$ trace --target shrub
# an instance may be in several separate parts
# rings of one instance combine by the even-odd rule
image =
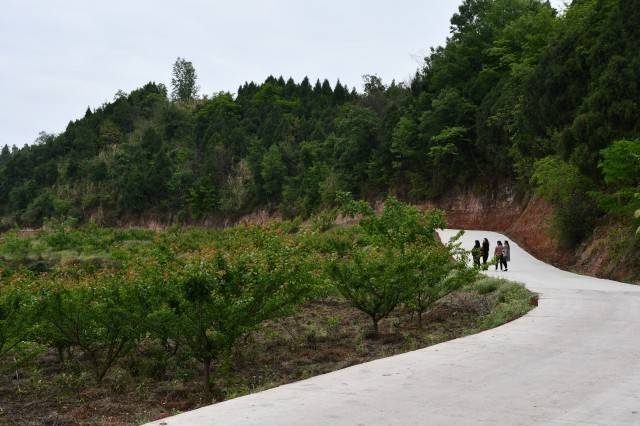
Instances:
[[[372,320],[374,334],[378,335],[378,322],[392,312],[398,304],[406,302],[409,307],[417,312],[421,322],[422,314],[430,305],[468,280],[462,273],[468,270],[464,260],[453,259],[459,250],[455,243],[442,247],[436,237],[436,229],[446,226],[443,212],[438,210],[423,212],[390,196],[385,202],[383,210],[378,216],[367,210],[362,203],[342,200],[348,212],[366,215],[355,228],[361,231],[364,248],[353,247],[330,265],[330,273],[340,293],[355,307],[366,313]],[[349,198],[344,193],[341,198]]]
[[[475,289],[479,294],[483,295],[487,294],[492,293],[498,289],[499,283],[496,279],[490,278],[484,278],[477,281],[475,285]]]
[[[453,260],[451,246],[433,245],[428,247],[412,247],[406,254],[406,262],[408,263],[411,276],[410,284],[412,288],[410,297],[407,301],[407,306],[414,312],[418,313],[418,322],[421,326],[423,313],[436,302],[472,280],[476,273],[474,269],[468,268],[464,261]]]
[[[329,272],[332,277],[339,292],[356,308],[367,314],[371,318],[374,335],[378,335],[379,329],[378,324],[380,320],[386,317],[402,302],[408,297],[411,287],[411,275],[407,263],[399,257],[397,252],[371,247],[361,249],[355,249],[350,257],[334,262],[330,265]]]
[[[172,313],[166,318],[175,324],[174,339],[183,343],[203,366],[205,391],[210,392],[210,374],[212,363],[222,354],[229,351],[238,338],[248,333],[265,320],[275,318],[288,313],[293,306],[304,298],[311,280],[305,264],[288,248],[274,239],[266,241],[263,249],[246,250],[242,253],[228,253],[216,252],[210,259],[196,258],[189,260],[173,279],[176,299],[168,301],[167,312]]]
[[[378,215],[371,215],[362,220],[358,225],[366,235],[371,244],[382,247],[393,247],[398,249],[402,252],[408,244],[415,243],[430,245],[437,243],[435,230],[446,227],[443,211],[435,209],[423,214],[417,207],[398,201],[395,197],[388,197],[385,202],[382,212]]]
[[[337,211],[334,209],[329,209],[323,211],[312,218],[313,229],[320,232],[326,232],[334,226],[337,215]]]
[[[20,280],[14,280],[4,287],[0,287],[0,359],[23,342],[30,332],[36,317],[36,312],[34,308],[34,299],[24,281]]]
[[[38,340],[60,350],[72,346],[80,349],[92,365],[96,382],[100,383],[116,361],[130,350],[142,331],[141,325],[144,314],[140,311],[136,296],[138,289],[135,282],[128,282],[122,274],[115,273],[84,274],[76,277],[64,275],[44,278],[40,294],[39,308],[42,314],[37,329]]]
[[[593,186],[581,173],[577,166],[570,164],[555,156],[550,156],[536,162],[531,182],[536,185],[538,194],[555,206],[553,226],[560,242],[567,247],[575,246],[579,242],[593,229],[593,224],[598,212],[594,207],[592,198],[588,193],[587,189]]]

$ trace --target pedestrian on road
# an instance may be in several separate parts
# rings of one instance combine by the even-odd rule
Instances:
[[[488,260],[489,254],[490,244],[487,238],[484,238],[482,245],[482,252],[483,264],[486,265]]]
[[[482,249],[479,241],[475,239],[475,244],[472,250],[472,254],[474,265],[475,267],[480,268],[480,259],[482,255]]]
[[[504,249],[501,241],[498,241],[496,246],[494,250],[494,259],[496,263],[495,266],[495,270],[497,271],[499,265],[501,272],[503,269],[504,260],[503,253],[504,255],[503,249]]]
[[[503,248],[503,257],[505,269],[506,272],[508,267],[507,265],[509,261],[510,263],[510,246],[508,241],[506,240],[505,240]]]

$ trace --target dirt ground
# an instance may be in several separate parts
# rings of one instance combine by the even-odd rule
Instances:
[[[35,366],[27,370],[9,364],[0,377],[0,424],[41,425],[138,424],[213,403],[344,368],[356,364],[428,346],[457,338],[477,330],[481,319],[497,305],[494,295],[460,291],[447,298],[424,316],[421,328],[416,318],[400,310],[382,322],[379,337],[371,338],[369,318],[343,301],[335,299],[305,304],[294,316],[266,324],[239,343],[228,359],[216,365],[212,375],[215,381],[215,389],[211,397],[204,396],[200,365],[192,361],[178,348],[149,347],[142,352],[130,354],[111,370],[100,387],[85,370],[78,367],[85,361],[72,355],[70,359],[60,364],[56,353],[42,353],[37,356]]]

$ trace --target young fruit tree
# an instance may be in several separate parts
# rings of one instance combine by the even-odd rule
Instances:
[[[236,252],[217,252],[210,258],[199,257],[189,260],[174,279],[177,297],[169,306],[172,313],[168,320],[174,322],[176,335],[172,337],[183,344],[202,365],[205,391],[209,394],[211,390],[211,371],[213,363],[222,355],[230,351],[237,339],[249,333],[264,321],[279,317],[291,311],[294,305],[304,299],[311,279],[308,273],[308,266],[294,251],[272,238],[258,247]]]
[[[435,230],[445,226],[444,214],[438,210],[433,210],[425,214],[415,207],[401,202],[392,197],[387,198],[381,213],[376,215],[361,202],[353,202],[348,195],[341,194],[342,211],[352,215],[359,214],[364,216],[357,226],[363,236],[363,248],[354,248],[351,256],[344,255],[331,263],[329,271],[339,292],[355,307],[366,313],[372,320],[374,335],[378,335],[378,322],[388,316],[399,304],[409,302],[417,295],[420,301],[419,310],[423,311],[430,298],[447,292],[454,288],[449,281],[442,280],[452,259],[447,249],[436,250],[440,246]]]
[[[145,314],[139,310],[136,301],[137,287],[135,282],[131,282],[121,273],[102,272],[97,274],[63,275],[45,278],[39,293],[39,308],[41,315],[37,325],[38,339],[52,347],[62,348],[77,347],[93,367],[96,382],[100,383],[117,360],[130,351],[142,332],[142,320]]]
[[[477,274],[477,270],[468,267],[464,259],[456,258],[455,247],[451,244],[442,245],[437,244],[427,247],[412,246],[405,254],[412,275],[411,284],[411,296],[406,303],[407,307],[418,315],[418,325],[422,326],[423,314],[439,300],[473,280]]]
[[[14,281],[11,285],[0,289],[0,359],[23,342],[31,330],[35,317],[35,311],[33,307],[33,297],[29,297],[28,292],[22,288],[22,283]]]
[[[369,316],[372,322],[374,336],[379,335],[379,321],[385,318],[401,303],[406,300],[411,288],[411,273],[404,259],[399,256],[397,251],[371,247],[355,248],[350,257],[332,262],[329,268],[330,275],[333,279],[338,290],[349,303]]]

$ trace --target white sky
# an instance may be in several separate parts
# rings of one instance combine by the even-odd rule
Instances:
[[[386,82],[408,80],[417,68],[430,47],[443,44],[449,32],[449,19],[456,10],[461,0],[251,0],[119,0],[99,1],[77,0],[3,0],[0,9],[0,146],[32,143],[40,131],[55,133],[63,131],[70,120],[83,116],[87,106],[94,108],[111,99],[119,89],[128,92],[150,81],[169,83],[172,64],[179,55],[192,61],[198,73],[201,92],[210,94],[221,90],[233,92],[245,81],[262,81],[269,75],[292,77],[298,82],[307,74],[311,80],[328,78],[333,84],[338,79],[360,90],[362,74],[378,74]],[[553,0],[552,4],[560,6],[563,0]]]

